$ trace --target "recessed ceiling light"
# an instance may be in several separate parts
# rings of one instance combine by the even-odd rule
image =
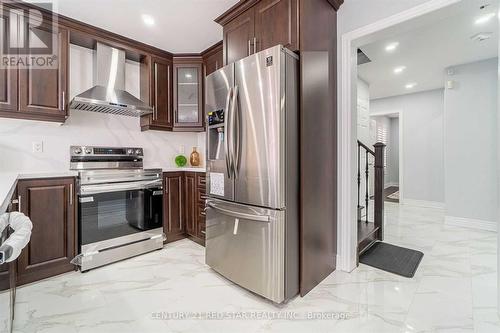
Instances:
[[[484,24],[488,22],[497,15],[495,14],[497,13],[487,13],[489,14],[485,14],[479,17],[475,20],[475,24],[478,25]]]
[[[142,17],[143,22],[147,25],[149,26],[153,26],[155,23],[155,21],[153,17],[149,15],[145,14],[143,14]]]
[[[399,42],[394,42],[387,44],[385,50],[388,52],[392,52],[396,50],[399,45]]]
[[[412,89],[418,84],[416,83],[409,83],[405,85],[405,88],[408,89]]]
[[[395,74],[399,74],[403,72],[406,68],[406,66],[399,66],[395,68],[394,67],[394,72]]]

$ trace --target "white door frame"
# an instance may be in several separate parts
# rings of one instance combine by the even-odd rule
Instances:
[[[338,196],[338,222],[338,269],[349,272],[356,268],[357,260],[357,255],[356,184],[355,169],[357,165],[356,144],[357,137],[356,120],[357,112],[356,107],[357,47],[363,38],[368,38],[371,34],[440,9],[453,4],[461,2],[463,0],[430,0],[425,3],[342,35],[341,37],[340,72],[339,89],[338,94],[339,98],[338,141],[339,160],[338,177],[339,181]]]
[[[398,181],[399,185],[399,203],[402,204],[404,196],[404,179],[403,175],[404,165],[404,160],[403,158],[404,154],[404,150],[403,141],[404,143],[403,134],[403,125],[402,127],[404,115],[402,111],[398,110],[399,111],[393,111],[370,113],[368,117],[386,116],[398,114],[399,124],[399,129],[398,133],[399,137],[398,139],[399,143],[398,155],[399,155],[398,167],[399,177]]]

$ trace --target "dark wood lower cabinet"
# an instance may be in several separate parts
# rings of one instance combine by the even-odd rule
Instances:
[[[184,172],[169,172],[164,174],[164,229],[167,239],[167,243],[175,241],[180,239],[185,238],[184,204]]]
[[[9,263],[5,263],[0,266],[0,292],[6,290],[15,286],[16,264],[14,261]],[[14,201],[17,197],[17,192],[14,192],[11,199],[11,203],[8,207],[6,214],[18,209],[17,205],[14,205]],[[5,231],[0,232],[0,237],[8,237],[11,232],[3,230]]]
[[[186,200],[185,204],[186,228],[186,233],[191,236],[196,235],[197,227],[197,222],[196,224],[197,217],[197,213],[196,206],[197,208],[196,177],[196,173],[190,172],[185,172],[185,196]]]
[[[202,245],[205,244],[205,177],[205,173],[187,172],[166,172],[164,175],[164,231],[167,237],[167,243],[173,242],[187,237],[192,240]]]
[[[33,227],[30,243],[22,252],[17,263],[17,281],[18,285],[29,283],[59,274],[74,270],[75,266],[70,263],[76,254],[76,243],[75,210],[75,178],[59,178],[57,179],[44,179],[20,180],[17,187],[18,195],[21,201],[20,211],[32,219]]]
[[[194,173],[186,172],[186,180],[193,185],[186,186],[186,216],[188,217],[187,222],[187,233],[190,239],[202,245],[205,245],[205,198],[206,200],[205,191],[205,174],[201,173]]]

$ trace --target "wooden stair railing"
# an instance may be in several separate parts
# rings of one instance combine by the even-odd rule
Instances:
[[[383,241],[384,209],[384,156],[385,144],[379,142],[374,145],[374,151],[358,139],[358,165],[357,182],[358,191],[357,195],[358,227],[358,256],[372,246],[377,241]],[[370,202],[370,161],[374,161],[374,179],[373,198],[374,202],[373,213],[373,223],[371,223],[369,214]],[[365,170],[363,172],[361,164],[363,155],[365,160],[364,165]],[[363,189],[361,188],[362,178],[363,173],[365,185]],[[364,206],[361,205],[361,199],[363,196],[364,202]],[[365,213],[365,217],[363,220],[363,209]],[[364,189],[364,196],[361,194]]]

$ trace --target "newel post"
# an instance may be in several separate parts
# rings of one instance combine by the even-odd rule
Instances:
[[[384,218],[384,176],[385,172],[384,159],[384,153],[386,145],[380,142],[379,142],[374,145],[375,151],[375,162],[374,166],[375,172],[374,199],[374,220],[375,228],[379,227],[377,238],[382,241],[384,233],[383,234]]]

